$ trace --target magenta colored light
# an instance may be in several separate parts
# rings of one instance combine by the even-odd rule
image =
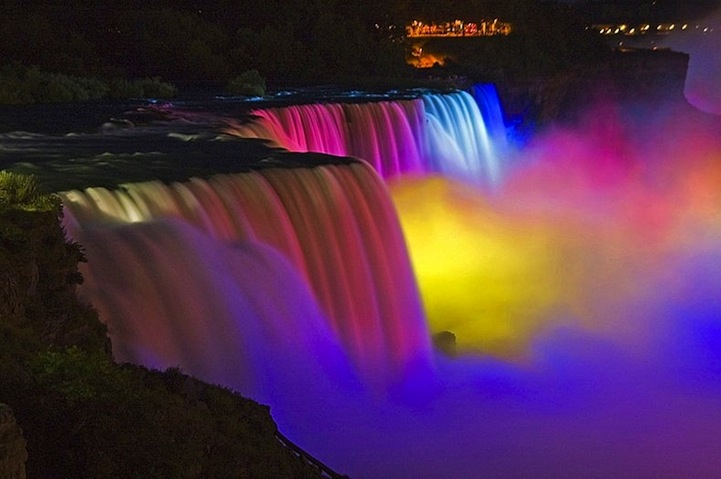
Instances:
[[[680,105],[638,120],[609,104],[590,112],[575,129],[551,129],[518,152],[493,139],[498,132],[463,93],[372,105],[316,105],[259,111],[253,135],[269,133],[285,148],[361,156],[366,163],[298,169],[272,169],[166,185],[155,183],[133,184],[112,192],[99,188],[65,193],[68,230],[88,251],[84,294],[92,300],[109,326],[117,358],[157,367],[180,366],[184,371],[229,386],[267,403],[282,432],[336,469],[355,478],[477,477],[482,478],[563,478],[716,477],[721,469],[721,177],[721,122]],[[426,280],[407,245],[429,246],[431,285],[470,301],[441,318],[432,318],[432,304],[424,310],[417,286]],[[458,335],[459,356],[447,357],[430,347],[438,319],[445,329],[470,332]],[[392,202],[405,182],[418,189],[408,210]],[[418,229],[400,229],[409,210],[434,212],[416,217]],[[469,337],[485,328],[498,336],[492,347]]]

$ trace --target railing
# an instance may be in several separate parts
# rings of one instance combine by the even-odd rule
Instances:
[[[336,472],[316,458],[311,455],[294,443],[279,431],[276,431],[275,436],[283,446],[289,449],[299,458],[315,468],[320,472],[322,476],[331,479],[349,479],[349,476],[340,474]]]

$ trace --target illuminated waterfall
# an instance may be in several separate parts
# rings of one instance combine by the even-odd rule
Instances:
[[[479,88],[475,94],[482,106],[470,94],[460,91],[448,94],[425,94],[415,100],[385,101],[359,104],[345,103],[299,105],[253,110],[254,119],[248,123],[231,125],[226,132],[237,136],[268,139],[278,146],[294,152],[317,152],[341,156],[353,156],[367,161],[385,178],[409,174],[440,173],[464,180],[491,183],[498,181],[500,170],[497,148],[505,144],[505,131],[497,95],[494,88]]]
[[[167,367],[176,365],[207,380],[220,380],[235,375],[230,384],[237,385],[240,378],[257,376],[247,370],[248,342],[262,341],[251,331],[262,330],[267,337],[286,337],[280,342],[296,341],[296,347],[317,351],[313,344],[333,339],[315,324],[327,317],[326,329],[339,338],[340,344],[366,379],[385,382],[428,360],[428,335],[406,249],[395,212],[380,178],[367,164],[358,162],[347,165],[326,165],[313,168],[264,169],[252,172],[165,185],[158,182],[131,184],[114,191],[98,188],[64,193],[68,227],[72,237],[86,246],[90,267],[86,273],[93,302],[109,325],[113,342],[119,346],[120,359]],[[230,371],[222,372],[225,357]],[[316,299],[321,313],[314,309]]]
[[[498,108],[473,106],[494,95],[479,89],[472,96],[460,93],[373,104],[320,104],[257,110],[255,121],[234,125],[227,131],[238,136],[269,138],[286,149],[322,151],[362,158],[319,166],[317,156],[270,152],[269,163],[246,161],[239,148],[254,141],[227,141],[217,156],[217,129],[200,139],[187,139],[190,150],[203,152],[199,162],[259,170],[180,181],[133,183],[115,189],[93,188],[64,192],[67,232],[87,250],[83,291],[109,326],[116,358],[162,368],[178,365],[184,372],[231,387],[269,405],[282,433],[337,470],[358,478],[476,477],[500,478],[555,477],[717,477],[721,467],[721,299],[721,123],[681,110],[640,122],[594,110],[578,131],[559,128],[534,138],[522,151],[524,159],[500,174],[497,161],[484,153],[502,151],[505,142]],[[454,358],[429,350],[430,333],[453,331],[456,341]],[[118,171],[126,166],[128,143],[158,145],[137,128],[124,131]],[[181,117],[184,134],[198,125],[209,130],[207,117],[193,122]],[[58,171],[86,176],[87,161]],[[297,168],[266,167],[290,155]],[[502,176],[491,193],[477,186]],[[187,178],[181,154],[176,177]],[[71,158],[87,158],[85,151],[74,151]],[[55,138],[46,149],[56,155]],[[416,283],[424,296],[422,313]],[[425,374],[408,375],[416,367]],[[105,164],[110,154],[96,157]]]

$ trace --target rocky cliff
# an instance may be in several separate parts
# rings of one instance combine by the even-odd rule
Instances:
[[[562,72],[550,77],[503,81],[498,86],[503,105],[509,119],[519,118],[538,124],[546,124],[557,121],[572,122],[589,109],[602,104],[612,103],[622,107],[635,107],[640,105],[654,107],[666,104],[685,102],[684,90],[689,60],[689,54],[667,50],[640,50],[626,49],[614,51],[606,60],[594,64],[579,66]]]

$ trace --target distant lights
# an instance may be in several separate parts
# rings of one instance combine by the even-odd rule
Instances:
[[[652,34],[665,35],[678,31],[685,31],[692,27],[688,23],[681,24],[673,23],[662,23],[653,25],[647,23],[634,26],[626,24],[598,24],[587,26],[585,30],[594,30],[603,35],[624,35],[628,36]],[[703,27],[700,25],[695,25],[693,28],[703,33],[710,33],[714,32],[714,28],[710,26]]]
[[[450,37],[483,36],[508,35],[512,30],[512,24],[500,21],[496,18],[491,21],[483,20],[479,22],[468,22],[458,19],[451,22],[432,23],[425,23],[419,20],[413,20],[406,28],[407,37]]]

